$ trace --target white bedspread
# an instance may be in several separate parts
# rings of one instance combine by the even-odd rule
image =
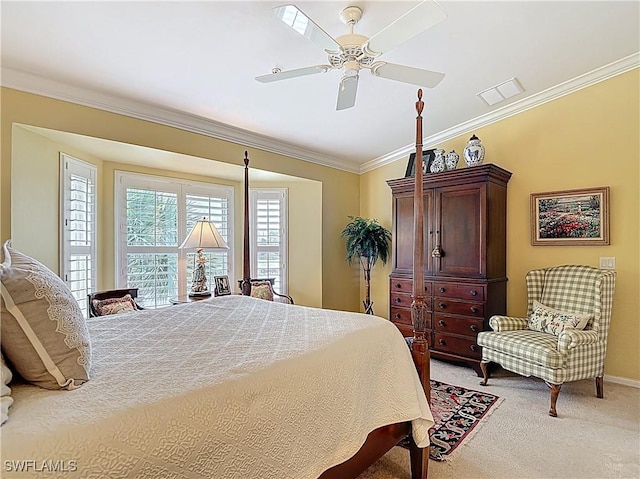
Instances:
[[[371,316],[288,305],[235,295],[166,308],[88,320],[93,349],[91,380],[75,391],[51,391],[28,385],[12,385],[14,401],[8,421],[0,430],[2,446],[2,477],[127,478],[250,478],[254,479],[317,478],[324,470],[349,458],[358,450],[371,430],[384,425],[412,419],[415,441],[425,447],[433,420],[408,349],[400,333],[391,322]],[[44,469],[59,468],[58,473],[34,474]],[[10,470],[21,466],[30,470],[19,474]]]

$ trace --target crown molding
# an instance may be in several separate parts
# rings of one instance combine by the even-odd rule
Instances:
[[[259,134],[195,115],[167,108],[160,107],[55,81],[14,69],[2,68],[0,82],[5,87],[52,98],[160,124],[211,137],[320,165],[358,174],[362,174],[404,158],[415,150],[415,145],[410,144],[395,150],[361,165],[348,164],[329,156]],[[631,70],[640,66],[640,52],[638,52],[548,89],[432,135],[423,140],[424,148],[432,148],[441,143],[491,124]]]
[[[520,113],[605,80],[639,67],[640,63],[640,51],[621,59],[538,93],[500,108],[432,135],[423,140],[424,149],[432,148],[441,143]],[[361,165],[360,174],[368,172],[405,157],[415,151],[415,144],[410,144]]]
[[[259,134],[202,117],[168,108],[160,107],[121,97],[67,84],[17,70],[2,67],[0,80],[1,86],[55,99],[69,102],[164,125],[238,144],[244,147],[260,149],[269,152],[357,174],[361,171],[358,164],[349,164],[329,156]]]

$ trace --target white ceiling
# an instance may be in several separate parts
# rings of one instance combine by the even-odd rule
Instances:
[[[325,52],[278,21],[269,10],[287,1],[132,2],[1,2],[2,85],[154,120],[358,173],[406,155],[413,149],[416,87],[361,73],[355,108],[336,112],[335,105],[340,73],[336,71],[266,84],[253,80],[277,66],[285,70],[326,63]],[[640,2],[634,1],[529,1],[523,2],[441,1],[448,19],[382,56],[382,60],[446,73],[446,77],[434,90],[425,90],[425,144],[435,143],[591,83],[638,66],[640,45]],[[348,5],[358,5],[365,14],[354,30],[369,37],[420,2],[347,1],[296,1],[297,6],[334,37],[348,32],[337,14]],[[526,91],[490,108],[475,94],[515,76]]]

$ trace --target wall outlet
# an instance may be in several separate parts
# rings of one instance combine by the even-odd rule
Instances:
[[[600,269],[607,269],[614,270],[615,268],[615,257],[600,257],[599,260],[599,265]]]

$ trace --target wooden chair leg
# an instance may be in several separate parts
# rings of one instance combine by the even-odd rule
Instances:
[[[551,391],[551,402],[550,406],[549,415],[553,417],[557,417],[556,404],[557,400],[562,384],[553,384],[547,383],[547,384]]]
[[[486,386],[488,381],[489,376],[489,372],[488,367],[489,361],[484,361],[484,360],[480,362],[480,366],[483,374],[483,379],[480,383],[481,385]]]
[[[410,451],[411,479],[427,479],[428,471],[428,466],[430,446],[425,448],[418,448],[411,436],[409,449]]]
[[[595,378],[596,386],[596,394],[598,398],[604,398],[603,385],[603,377],[597,377]]]

